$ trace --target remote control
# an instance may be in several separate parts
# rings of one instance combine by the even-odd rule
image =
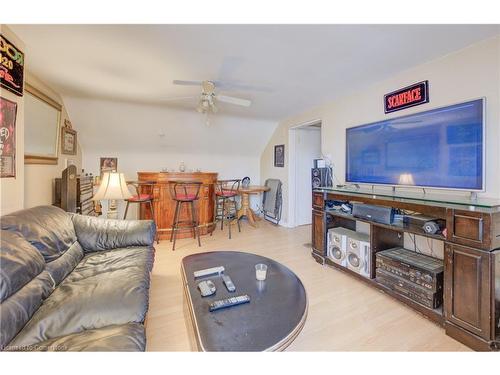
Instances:
[[[217,310],[250,302],[250,297],[247,295],[240,295],[242,296],[233,297],[226,299],[215,301],[209,304],[209,311],[212,312]]]
[[[216,288],[214,283],[210,280],[206,280],[199,283],[198,286],[199,289],[202,297],[204,297],[212,295],[216,292]]]
[[[234,292],[236,289],[234,284],[231,279],[228,275],[222,275],[222,278],[224,283],[226,287],[229,292]]]
[[[197,271],[194,272],[194,275],[195,279],[216,274],[220,274],[224,272],[224,267],[222,266],[218,266],[220,267],[215,267],[201,270]]]

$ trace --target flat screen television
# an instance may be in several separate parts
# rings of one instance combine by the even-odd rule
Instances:
[[[350,128],[346,129],[346,181],[352,183],[363,183],[377,185],[397,185],[475,191],[484,191],[484,153],[485,105],[483,98],[445,107]]]

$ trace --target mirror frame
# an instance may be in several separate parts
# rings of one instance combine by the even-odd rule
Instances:
[[[58,103],[54,100],[39,90],[32,86],[26,82],[25,85],[25,91],[42,101],[56,109],[59,113],[59,115],[56,133],[57,133],[55,143],[55,156],[49,156],[33,154],[29,154],[25,153],[24,158],[25,164],[35,164],[54,165],[58,164],[60,132],[61,132],[62,105]]]

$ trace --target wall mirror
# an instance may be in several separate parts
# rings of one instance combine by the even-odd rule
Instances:
[[[24,99],[25,117],[24,121],[25,125],[25,164],[57,164],[58,160],[58,149],[62,106],[49,97],[30,85],[26,83]]]

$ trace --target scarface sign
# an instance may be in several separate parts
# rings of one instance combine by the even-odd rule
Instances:
[[[18,49],[2,35],[0,33],[0,85],[6,89],[14,93],[19,96],[23,96],[23,85],[24,63],[24,53]]]
[[[412,85],[398,90],[385,95],[384,98],[384,107],[385,113],[389,113],[414,106],[429,102],[428,81],[423,81]]]

